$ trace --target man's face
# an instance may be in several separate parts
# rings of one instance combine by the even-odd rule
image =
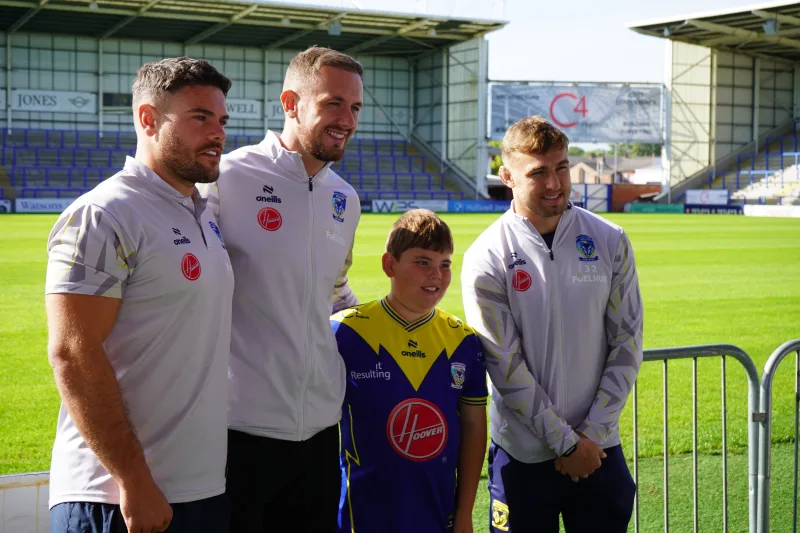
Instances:
[[[514,199],[537,217],[548,218],[561,215],[566,209],[571,190],[570,168],[566,149],[552,148],[543,155],[534,155],[519,153],[512,154],[509,158],[508,164],[501,167],[500,176],[506,185],[512,188]]]
[[[344,154],[346,144],[357,128],[359,112],[363,105],[363,93],[362,80],[358,74],[331,67],[323,67],[318,73],[314,81],[301,91],[297,109],[298,137],[304,150],[318,160],[325,162],[340,160]]]
[[[159,109],[162,116],[163,124],[158,135],[159,157],[164,166],[176,176],[190,183],[207,183],[216,181],[219,176],[219,166],[226,136],[224,129],[229,117],[223,92],[218,88],[210,86],[189,86],[165,98],[163,105],[164,109]]]
[[[383,263],[384,271],[392,280],[392,295],[406,308],[415,312],[425,312],[435,307],[444,296],[451,282],[452,273],[451,268],[451,254],[438,252],[422,248],[412,248],[403,252],[398,260],[388,253],[384,254]]]

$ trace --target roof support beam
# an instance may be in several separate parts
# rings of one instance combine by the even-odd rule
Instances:
[[[371,39],[347,49],[344,53],[353,54],[362,51],[397,37],[403,36],[427,25],[432,21],[429,19],[422,19],[400,28],[390,35],[385,35]]]
[[[766,20],[776,20],[779,22],[795,26],[800,26],[800,18],[788,15],[781,14],[762,10],[752,10],[751,13],[756,16],[757,16]]]
[[[231,17],[228,22],[223,23],[219,23],[207,29],[186,41],[185,44],[190,45],[195,44],[213,35],[235,23],[241,19],[249,15],[258,9],[259,5],[257,4],[253,4]]]
[[[762,41],[789,47],[800,49],[800,40],[792,39],[776,35],[768,35],[741,28],[737,28],[715,23],[693,19],[689,19],[685,23],[702,30],[740,37],[743,39],[753,41]]]
[[[8,33],[12,34],[19,30],[19,29],[39,12],[49,0],[41,0],[38,2],[38,6],[32,8],[19,19],[9,28]]]
[[[336,22],[346,17],[349,13],[340,13],[318,24],[314,27],[297,33],[291,34],[270,44],[265,47],[267,50],[271,50],[279,48],[289,43],[319,30],[326,30],[331,23]]]
[[[110,37],[115,33],[142,15],[161,1],[162,0],[151,0],[140,9],[136,15],[132,15],[120,21],[103,33],[100,37],[100,39],[106,39]]]

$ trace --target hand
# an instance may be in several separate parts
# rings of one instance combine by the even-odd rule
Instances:
[[[577,482],[580,478],[585,479],[597,469],[601,464],[601,460],[607,457],[604,451],[597,444],[582,435],[577,444],[577,449],[568,457],[560,457],[555,460],[555,469],[562,474],[570,476],[572,480]]]
[[[454,523],[453,533],[473,533],[473,527],[472,516],[471,512],[459,512],[457,511],[455,516]]]
[[[160,533],[166,530],[171,522],[173,515],[172,508],[152,478],[120,486],[120,506],[122,515],[129,533]]]

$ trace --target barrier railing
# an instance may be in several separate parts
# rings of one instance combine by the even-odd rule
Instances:
[[[759,377],[753,360],[741,349],[732,345],[721,344],[645,350],[644,362],[661,361],[663,366],[664,504],[664,531],[669,533],[669,417],[668,375],[669,361],[692,359],[692,404],[693,532],[699,531],[698,457],[697,360],[703,358],[720,357],[721,368],[722,488],[722,517],[723,531],[729,531],[728,514],[728,466],[727,391],[727,356],[735,359],[743,366],[748,382],[748,510],[750,533],[769,533],[770,497],[772,403],[774,375],[781,362],[789,355],[795,353],[795,410],[793,474],[792,531],[796,533],[798,528],[797,513],[798,508],[800,433],[800,338],[785,343],[775,350],[766,363],[762,381]],[[0,497],[6,505],[0,506],[0,531],[47,531],[49,520],[47,506],[48,472],[0,477]],[[638,385],[634,384],[632,395],[633,405],[633,436],[634,478],[637,488],[633,520],[635,532],[640,532],[639,494]]]
[[[795,353],[795,415],[793,473],[793,493],[792,532],[797,533],[798,479],[798,438],[800,431],[800,338],[786,342],[776,349],[768,359],[764,369],[761,387],[760,405],[763,412],[760,417],[759,438],[760,453],[759,460],[759,471],[758,524],[757,533],[766,533],[770,531],[769,525],[770,497],[771,459],[772,408],[773,382],[775,374],[780,364],[788,355]]]
[[[758,440],[759,424],[753,414],[758,413],[759,399],[759,377],[754,362],[742,349],[732,345],[718,344],[648,350],[644,351],[644,362],[663,361],[663,397],[664,503],[664,531],[669,533],[669,459],[668,446],[669,440],[668,417],[669,412],[668,393],[668,364],[669,360],[692,359],[692,450],[693,462],[693,531],[697,533],[699,526],[698,482],[697,379],[697,360],[700,358],[721,357],[722,409],[722,474],[723,496],[723,531],[728,531],[728,482],[727,459],[727,380],[726,357],[731,356],[741,364],[745,371],[748,382],[748,443],[749,459],[748,463],[749,515],[750,532],[756,532],[758,464]],[[640,532],[639,515],[639,501],[638,412],[638,385],[634,383],[633,394],[634,478],[637,488],[637,492],[634,510],[634,529],[636,533]]]

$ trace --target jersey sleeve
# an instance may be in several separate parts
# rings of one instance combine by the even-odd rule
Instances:
[[[89,204],[72,206],[59,217],[51,232],[48,243],[48,262],[46,278],[46,293],[67,293],[122,298],[126,284],[132,269],[136,251],[125,237],[121,228],[113,216],[100,207]]]
[[[486,406],[488,396],[487,381],[487,376],[483,358],[482,346],[478,338],[475,334],[471,334],[463,341],[469,345],[468,358],[470,362],[467,368],[467,373],[465,383],[460,400],[461,403],[471,406]]]

